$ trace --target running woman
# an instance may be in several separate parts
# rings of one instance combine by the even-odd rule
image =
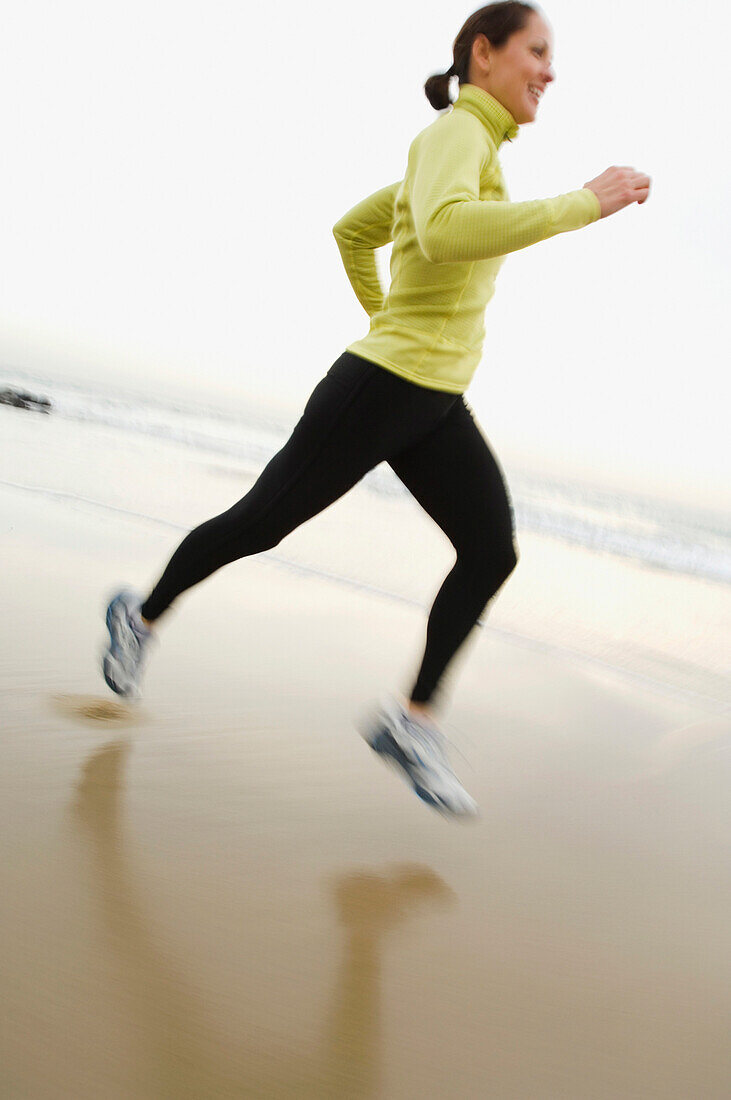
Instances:
[[[351,286],[370,318],[369,333],[349,346],[315,388],[287,444],[268,464],[251,490],[227,511],[195,528],[180,544],[152,592],[143,597],[126,589],[111,599],[106,619],[111,640],[102,665],[107,684],[122,697],[138,697],[141,670],[154,625],[179,595],[231,561],[273,548],[289,533],[349,491],[370,470],[384,460],[452,542],[457,557],[429,613],[422,664],[407,696],[389,699],[361,732],[372,748],[396,768],[424,801],[448,816],[474,816],[478,807],[453,774],[434,715],[433,699],[445,669],[517,562],[511,507],[501,470],[463,397],[482,355],[485,310],[505,255],[564,232],[576,230],[649,197],[649,176],[628,167],[611,167],[583,187],[555,198],[510,203],[498,159],[499,146],[536,118],[541,98],[552,81],[553,33],[541,12],[528,3],[499,1],[471,14],[454,41],[451,68],[426,80],[425,94],[440,116],[413,140],[404,177],[363,200],[339,220],[333,230]],[[390,288],[385,296],[377,274],[374,250],[393,241]],[[460,89],[452,104],[450,84],[455,77]]]

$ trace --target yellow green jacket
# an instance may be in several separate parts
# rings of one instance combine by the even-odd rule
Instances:
[[[497,154],[502,141],[516,137],[519,128],[508,111],[493,97],[474,85],[464,84],[453,106],[417,136],[410,147],[404,179],[374,193],[345,214],[332,229],[349,279],[370,320],[369,334],[348,346],[348,350],[424,387],[461,394],[467,388],[482,355],[485,307],[494,293],[495,279],[506,254],[561,233],[586,226],[600,217],[599,199],[587,188],[553,198],[510,203]],[[385,296],[376,270],[375,249],[393,241],[390,288]]]

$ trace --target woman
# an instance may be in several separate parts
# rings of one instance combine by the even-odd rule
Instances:
[[[370,196],[345,215],[333,229],[349,280],[370,318],[370,332],[347,349],[315,389],[288,443],[270,462],[248,494],[232,508],[192,531],[182,542],[153,591],[144,599],[126,590],[112,599],[106,614],[111,641],[103,663],[108,686],[125,697],[138,695],[140,670],[153,625],[178,595],[230,561],[274,547],[283,537],[344,494],[384,459],[452,542],[457,559],[437,595],[428,620],[425,651],[415,683],[405,700],[390,699],[362,733],[375,751],[397,767],[423,800],[447,815],[472,816],[477,808],[450,768],[430,704],[448,664],[517,562],[511,510],[501,471],[462,398],[482,353],[484,312],[505,254],[565,231],[578,229],[649,197],[649,177],[632,169],[612,167],[580,189],[556,198],[510,204],[498,160],[499,146],[535,119],[541,97],[552,80],[552,31],[542,15],[528,3],[492,3],[471,15],[456,38],[451,69],[426,81],[425,93],[439,112],[450,106],[449,81],[456,75],[460,93],[452,108],[419,134],[411,145],[404,179]],[[390,288],[385,298],[377,275],[374,249],[393,241]]]

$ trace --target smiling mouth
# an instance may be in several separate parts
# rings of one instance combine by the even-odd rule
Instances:
[[[528,87],[528,91],[531,97],[536,103],[540,103],[540,99],[543,93],[543,89],[536,87],[538,86],[530,85]]]

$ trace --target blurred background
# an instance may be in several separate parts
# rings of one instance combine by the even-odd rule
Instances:
[[[133,0],[121,6],[81,0],[28,0],[6,12],[0,49],[3,144],[0,361],[5,372],[90,382],[172,399],[204,394],[218,404],[251,399],[292,416],[344,346],[367,331],[367,321],[345,278],[330,229],[339,216],[368,193],[402,176],[410,140],[436,117],[423,94],[423,80],[451,63],[451,42],[473,6],[374,0],[365,8],[324,3],[264,5]],[[517,201],[575,190],[611,164],[631,164],[653,176],[652,200],[579,232],[562,236],[508,257],[488,312],[484,361],[469,396],[490,438],[507,460],[581,474],[717,507],[724,502],[728,385],[722,324],[729,295],[727,189],[731,154],[719,131],[726,104],[726,67],[716,52],[730,26],[727,6],[716,0],[697,4],[690,21],[686,4],[620,0],[610,9],[560,0],[543,9],[555,30],[555,79],[535,121],[500,151],[509,193]]]

